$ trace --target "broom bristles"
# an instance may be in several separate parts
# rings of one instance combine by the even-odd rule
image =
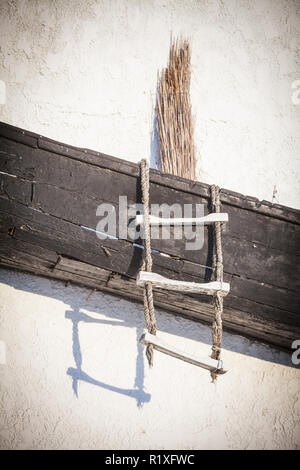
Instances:
[[[194,126],[191,109],[190,94],[190,83],[191,71],[190,60],[191,52],[189,42],[185,39],[180,39],[175,41],[171,39],[169,59],[167,68],[163,69],[159,77],[157,103],[156,109],[157,119],[157,129],[159,141],[159,145],[160,167],[163,172],[195,180],[196,176],[196,161],[193,132],[194,134]]]

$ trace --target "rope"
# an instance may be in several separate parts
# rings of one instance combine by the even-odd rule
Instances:
[[[142,200],[144,211],[144,248],[142,268],[143,271],[152,272],[152,264],[150,230],[149,203],[149,194],[150,190],[149,177],[149,165],[147,159],[142,159],[140,165],[142,193]],[[211,358],[219,360],[221,355],[222,331],[223,298],[218,291],[214,296],[213,301],[215,317],[212,327],[212,341],[213,341]],[[156,321],[154,309],[152,286],[151,282],[144,283],[144,313],[146,325],[148,332],[155,335],[157,330],[156,325]],[[223,282],[223,259],[221,237],[222,222],[215,222],[214,236],[216,248],[213,259],[213,267],[215,274],[216,281]],[[219,214],[221,206],[219,194],[220,190],[218,186],[212,184],[211,189],[211,195],[212,205],[215,212]],[[148,344],[146,350],[146,354],[150,368],[153,366],[153,344]],[[217,370],[210,372],[213,383],[221,372]]]
[[[142,197],[142,201],[144,209],[144,256],[142,268],[143,271],[152,272],[152,266],[151,247],[150,238],[150,229],[149,206],[149,165],[147,159],[141,159],[141,175]],[[152,287],[151,281],[144,284],[144,313],[146,325],[148,332],[156,336],[156,321],[154,309]],[[153,366],[153,345],[149,344],[146,349],[146,354],[150,368]]]
[[[213,344],[211,357],[214,359],[219,360],[221,355],[222,333],[222,324],[223,302],[223,298],[218,291],[213,298],[213,302],[215,317],[212,327],[212,338]],[[221,237],[221,232],[222,222],[215,222],[214,236],[215,240],[216,252],[213,259],[216,281],[223,282],[223,259]],[[211,189],[212,206],[216,213],[220,212],[221,205],[219,195],[220,190],[218,186],[212,184]],[[217,370],[211,372],[212,381],[214,382],[219,374]]]

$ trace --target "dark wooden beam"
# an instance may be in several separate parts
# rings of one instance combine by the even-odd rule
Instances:
[[[141,288],[137,287],[134,280],[126,276],[71,259],[60,256],[49,250],[37,249],[35,244],[31,247],[25,242],[20,243],[12,243],[10,248],[4,256],[2,249],[0,255],[0,262],[3,267],[20,270],[60,280],[69,281],[76,284],[106,292],[115,295],[120,296],[132,301],[143,302],[143,293]],[[225,306],[223,316],[223,322],[225,330],[258,340],[262,340],[267,343],[285,350],[289,350],[294,337],[300,334],[299,325],[289,329],[285,323],[281,324],[278,320],[262,318],[261,316],[251,315],[237,309]],[[204,302],[202,298],[171,291],[167,292],[161,289],[154,289],[154,300],[157,307],[192,320],[200,321],[210,325],[213,317],[213,309],[210,303]],[[141,306],[141,315],[143,315],[143,310]]]
[[[142,262],[142,249],[129,238],[99,240],[94,231],[85,228],[95,229],[97,223],[96,208],[101,203],[113,203],[118,213],[120,195],[127,196],[129,205],[140,201],[139,165],[85,149],[75,148],[2,123],[0,127],[0,265],[16,268],[78,283],[133,299],[140,300],[140,291],[135,286],[135,278]],[[227,190],[221,190],[222,210],[229,213],[229,223],[223,230],[224,280],[231,283],[231,291],[225,300],[224,327],[283,348],[289,348],[293,339],[299,338],[300,236],[300,215],[299,211],[241,195]],[[153,254],[153,271],[171,278],[196,282],[210,279],[211,271],[204,266],[211,264],[213,254],[212,231],[206,228],[204,248],[198,252],[185,250],[185,240],[152,240],[152,247],[159,252]],[[204,204],[205,213],[209,212],[210,200],[209,186],[151,170],[150,201],[157,204],[166,203]],[[169,293],[157,291],[156,303],[165,309],[207,322],[212,320],[211,300],[208,296]],[[72,266],[69,275],[65,265]]]

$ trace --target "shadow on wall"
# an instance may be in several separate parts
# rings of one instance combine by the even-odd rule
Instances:
[[[92,378],[82,370],[82,355],[79,338],[79,322],[115,325],[123,322],[108,321],[100,319],[95,319],[79,311],[78,307],[73,310],[67,310],[65,316],[68,320],[69,318],[72,322],[73,355],[76,367],[76,368],[71,367],[67,370],[67,374],[71,376],[73,381],[72,387],[75,394],[78,398],[78,381],[84,381],[93,385],[134,398],[137,402],[137,406],[140,407],[145,403],[149,402],[152,396],[144,391],[144,369],[143,348],[139,341],[140,333],[137,328],[137,346],[138,352],[136,362],[136,374],[134,388],[132,389],[125,389],[110,385]]]
[[[72,323],[72,344],[75,367],[68,367],[67,374],[71,377],[74,394],[78,397],[78,382],[82,381],[135,399],[138,407],[151,401],[151,395],[144,391],[144,347],[138,342],[144,328],[143,305],[96,291],[87,303],[89,289],[73,285],[66,287],[64,281],[55,280],[7,269],[0,269],[0,282],[19,290],[53,298],[71,306],[71,309],[66,310],[65,318]],[[122,388],[102,382],[90,376],[82,370],[83,357],[79,337],[79,323],[118,325],[136,329],[137,354],[136,361],[136,373],[133,388],[129,389]],[[254,357],[262,360],[280,364],[289,367],[300,368],[292,364],[290,354],[270,347],[260,342],[248,339],[225,331],[223,335],[223,349]],[[211,336],[211,328],[203,324],[158,310],[157,317],[159,330],[204,343],[208,345],[208,354],[210,354]],[[105,315],[109,319],[93,318],[80,310],[88,308],[95,313]],[[118,309],[111,308],[110,299],[108,303],[109,308],[105,308],[105,298],[114,299],[118,304]],[[124,315],[125,310],[131,314]],[[101,313],[98,309],[101,304]]]

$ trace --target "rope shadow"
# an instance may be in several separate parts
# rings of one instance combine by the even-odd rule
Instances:
[[[265,344],[263,341],[245,337],[244,335],[228,331],[224,331],[223,342],[223,349],[276,364],[280,364],[287,367],[294,368],[300,367],[292,363],[291,354],[287,351],[282,351],[278,347]],[[2,268],[0,271],[0,282],[12,287],[17,290],[66,302],[65,293],[66,286],[64,282],[46,278],[42,276],[36,277],[31,273],[24,274],[14,269],[8,269]],[[161,308],[157,308],[157,314],[160,316],[159,321],[159,329],[168,333],[179,336],[198,341],[211,346],[211,324],[203,321],[199,322],[195,322],[190,318],[183,318],[172,313],[168,312]],[[107,318],[116,318],[125,326],[134,327],[138,327],[134,317],[128,318],[124,322],[122,313],[114,312],[113,315],[106,313]],[[88,289],[74,285],[69,288],[74,290],[74,297],[80,299],[81,296],[87,295]],[[141,359],[137,356],[137,362],[139,370],[136,374],[136,382],[140,382],[143,375],[143,354]],[[128,302],[142,311],[141,303],[135,300],[127,300],[122,298],[122,302]],[[97,302],[90,301],[89,307],[97,310]],[[143,346],[139,344],[138,355],[143,351]],[[87,304],[82,302],[80,305],[86,308]],[[79,294],[76,289],[81,289],[83,293]],[[118,296],[111,294],[115,298],[121,299]],[[190,326],[189,328],[183,328],[183,325]],[[144,327],[140,325],[140,333]]]
[[[143,350],[142,346],[139,342],[139,336],[137,330],[137,343],[138,353],[136,361],[136,373],[134,387],[136,388],[128,389],[122,388],[105,383],[101,381],[97,380],[90,376],[82,370],[82,355],[79,337],[79,323],[82,322],[88,323],[109,324],[111,325],[122,324],[124,322],[95,319],[77,310],[67,310],[64,318],[72,320],[72,345],[74,362],[76,367],[69,367],[66,374],[72,377],[72,388],[76,397],[78,398],[78,382],[83,381],[102,388],[133,398],[137,401],[137,407],[140,408],[145,403],[149,403],[152,396],[144,391],[144,367]]]

